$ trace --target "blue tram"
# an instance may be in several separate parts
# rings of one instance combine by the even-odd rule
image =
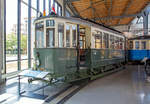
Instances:
[[[133,38],[129,39],[128,42],[128,49],[129,47],[128,51],[128,55],[129,61],[140,61],[144,59],[145,57],[150,58],[150,35],[145,35],[147,36],[140,36]]]

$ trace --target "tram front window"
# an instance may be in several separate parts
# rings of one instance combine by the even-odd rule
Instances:
[[[58,39],[59,37],[58,41],[59,39],[58,45],[59,43],[59,47],[63,47],[64,45],[64,24],[58,24]]]
[[[46,31],[46,46],[49,47],[54,47],[54,32],[55,34],[54,28],[48,28]]]
[[[35,35],[36,41],[36,48],[44,48],[44,23],[42,22],[36,24],[36,30],[35,28],[36,32],[36,37]]]
[[[72,39],[72,46],[75,47],[76,47],[76,32],[77,34],[76,30],[76,26],[72,26],[72,36],[73,34]]]
[[[68,25],[66,25],[66,47],[70,47],[70,26]]]

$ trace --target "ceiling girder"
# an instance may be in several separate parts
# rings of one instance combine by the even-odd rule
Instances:
[[[103,20],[116,19],[118,18],[119,19],[130,17],[142,16],[142,14],[140,13],[136,13],[138,14],[131,14],[127,15],[115,16],[109,16],[105,17],[95,18],[96,22],[98,20]]]
[[[70,3],[78,1],[81,1],[79,0],[66,0],[66,3]]]
[[[128,9],[131,5],[133,1],[134,0],[129,0],[121,15],[125,15]],[[120,18],[117,23],[118,24],[120,24],[121,20]]]
[[[75,16],[79,16],[79,14],[72,4],[73,1],[80,1],[78,0],[64,0],[65,4],[69,5],[68,6],[72,11]]]

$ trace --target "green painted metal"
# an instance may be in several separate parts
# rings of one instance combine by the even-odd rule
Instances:
[[[104,72],[107,73],[104,71],[112,72],[113,67],[115,67],[112,65],[120,64],[120,63],[125,61],[124,52],[123,50],[119,50],[101,49],[86,49],[85,54],[85,64],[84,66],[88,69],[80,69],[77,73],[77,50],[74,48],[35,48],[34,51],[35,59],[40,61],[40,66],[36,65],[36,69],[41,70],[45,69],[43,70],[50,72],[50,76],[48,77],[56,79],[59,78],[64,78],[64,82],[72,82],[77,80],[89,78],[93,79],[98,77],[103,76]],[[103,73],[102,71],[103,69]]]
[[[37,53],[39,54],[40,66],[36,68],[39,69],[44,69],[45,71],[49,71],[53,77],[60,77],[65,76],[70,73],[75,73],[76,71],[76,64],[77,60],[76,49],[66,48],[41,48],[43,49],[37,48],[39,49],[34,49],[34,54],[37,59]]]
[[[117,64],[125,61],[125,57],[124,52],[123,50],[117,50],[103,49],[92,49],[90,53],[91,55],[91,67],[89,68],[99,68],[105,66],[112,65],[113,64]]]

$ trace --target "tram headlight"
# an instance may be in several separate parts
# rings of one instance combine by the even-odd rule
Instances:
[[[36,59],[36,65],[39,66],[40,66],[40,60],[38,59]]]

